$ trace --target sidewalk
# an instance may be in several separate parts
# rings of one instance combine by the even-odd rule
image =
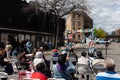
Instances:
[[[86,44],[82,44],[79,43],[75,44],[74,44],[73,48],[86,48]],[[53,49],[54,50],[53,48],[50,52],[50,50],[48,51],[44,51],[44,54],[47,55],[53,53]],[[60,51],[65,50],[65,47],[63,46],[61,47],[59,47],[59,49]]]

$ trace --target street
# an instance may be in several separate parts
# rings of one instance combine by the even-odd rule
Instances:
[[[119,65],[120,57],[120,43],[112,43],[110,44],[109,45],[107,51],[107,58],[112,58],[114,61],[116,65],[116,71],[120,73],[120,63]],[[83,51],[88,52],[86,48],[86,45],[78,44],[76,44],[73,46],[76,53],[77,53],[78,57],[80,57],[80,53]],[[106,48],[104,44],[98,44],[97,46],[96,44],[96,49],[99,50],[101,50],[105,58],[106,56]],[[51,57],[52,52],[50,53],[45,55],[46,58],[48,59],[52,58]]]
[[[119,60],[120,54],[120,49],[119,51],[120,47],[120,43],[113,43],[109,45],[107,51],[107,56],[108,58],[112,58],[115,62],[116,66],[116,71],[120,73],[120,63],[119,65],[120,58]],[[78,57],[80,57],[80,53],[83,51],[86,51],[87,53],[87,49],[84,47],[87,47],[80,44],[75,44],[74,47],[76,54],[77,52]],[[106,53],[105,49],[105,45],[96,45],[97,50],[102,50],[104,57],[106,57],[105,51]],[[50,59],[52,54],[52,51],[47,51],[49,52],[45,52],[45,55],[46,59]],[[18,80],[17,75],[18,74],[13,74],[15,75],[10,75],[8,80],[12,79],[17,80]]]

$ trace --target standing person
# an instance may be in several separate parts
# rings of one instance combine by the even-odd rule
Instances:
[[[69,58],[74,58],[75,60],[71,62],[74,64],[75,66],[78,61],[78,57],[75,52],[73,48],[71,48],[69,52]]]
[[[105,61],[105,68],[106,66],[105,72],[101,72],[96,75],[96,80],[120,80],[120,73],[119,75],[116,71],[115,73],[115,68],[116,66],[113,60],[112,59],[108,59],[106,60]]]
[[[52,48],[52,43],[50,41],[48,44],[49,48],[50,51]]]
[[[68,47],[69,49],[72,48],[73,45],[71,41],[68,43]]]
[[[49,77],[44,74],[45,72],[45,70],[46,68],[44,63],[38,63],[36,66],[36,71],[32,73],[31,78],[36,78],[42,80],[47,80],[48,78]]]
[[[26,47],[28,53],[31,53],[32,51],[32,42],[29,40],[27,40]]]
[[[62,55],[59,55],[58,59],[58,63],[54,65],[53,66],[52,70],[54,75],[52,76],[55,78],[62,78],[66,80],[72,80],[72,76],[71,73],[75,72],[75,66],[68,60],[66,60],[66,56],[64,54],[60,54]]]
[[[91,37],[91,39],[88,43],[88,47],[87,45],[88,49],[88,53],[91,54],[89,53],[94,54],[95,48],[95,44],[93,39]]]

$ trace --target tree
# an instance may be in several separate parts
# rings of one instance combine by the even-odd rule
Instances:
[[[97,28],[94,28],[94,36],[97,37]]]
[[[60,40],[57,38],[59,38],[58,34],[59,35],[60,30],[59,30],[61,26],[59,26],[60,24],[60,19],[64,17],[64,16],[68,14],[72,11],[75,10],[79,10],[88,11],[87,8],[86,4],[87,6],[87,0],[36,0],[39,4],[39,9],[42,11],[51,13],[55,15],[56,21],[56,37],[55,48],[59,47],[57,46],[58,42],[56,41]]]
[[[98,28],[94,28],[94,33],[95,37],[100,38],[105,38],[107,34],[102,28],[96,29]]]

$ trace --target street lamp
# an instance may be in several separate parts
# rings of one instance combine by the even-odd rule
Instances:
[[[106,41],[105,48],[106,46],[105,50],[105,54],[107,59],[107,51],[108,45],[108,41]]]

